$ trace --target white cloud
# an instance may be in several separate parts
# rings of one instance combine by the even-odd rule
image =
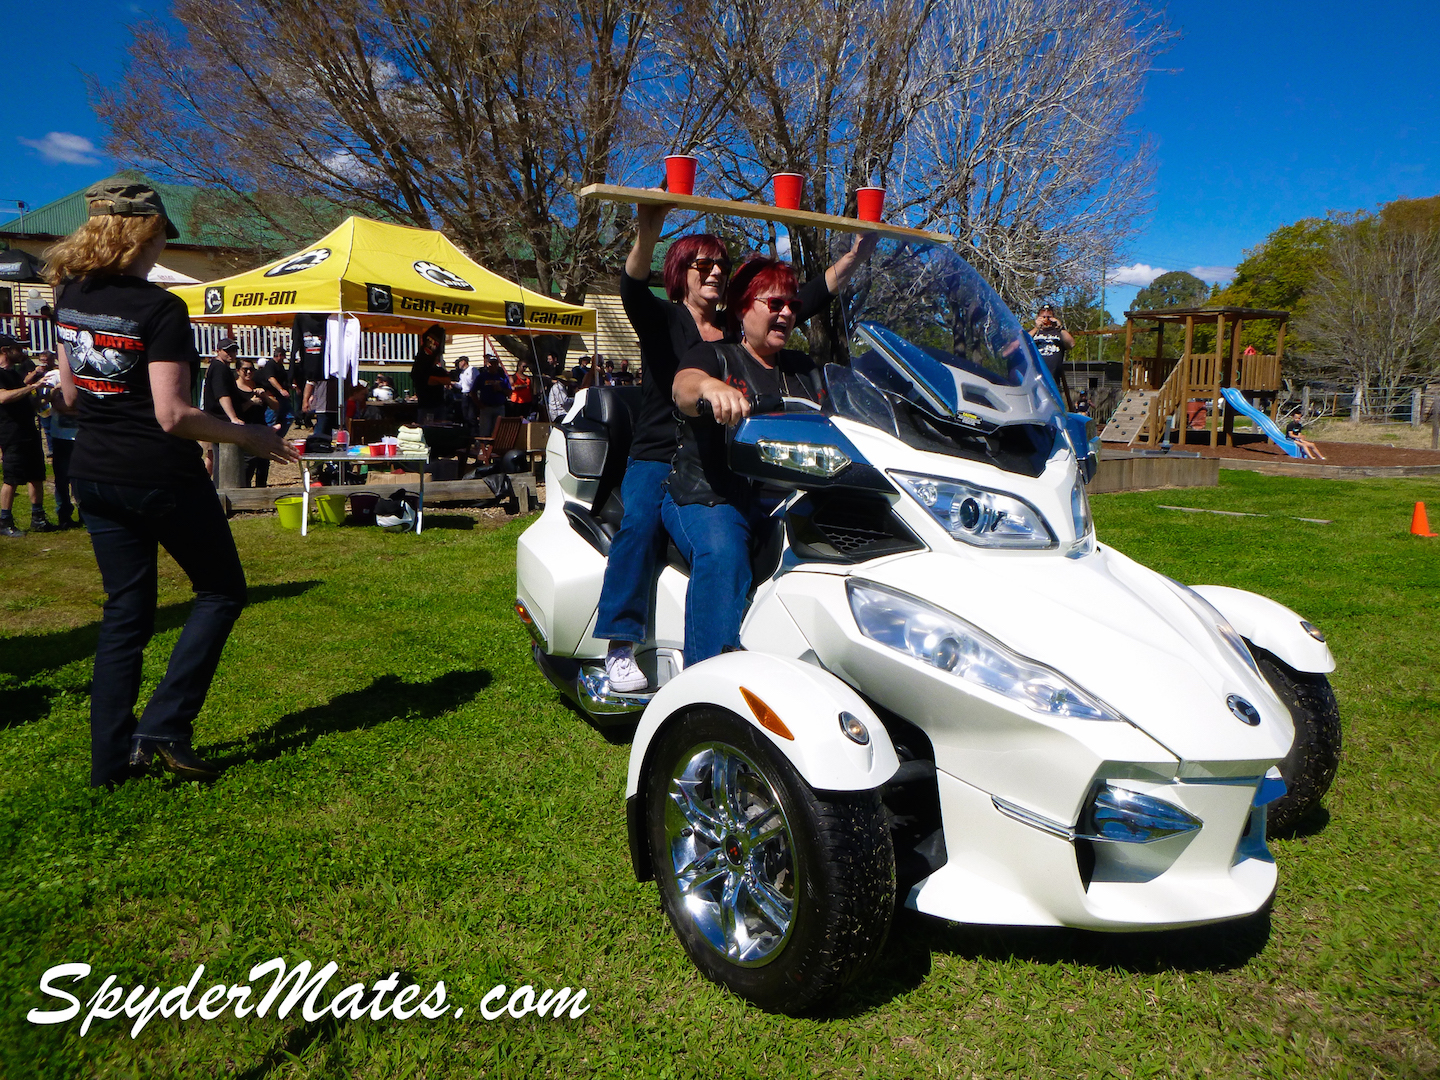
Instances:
[[[46,163],[93,166],[101,163],[100,151],[91,140],[82,136],[66,132],[49,132],[42,139],[34,140],[19,137],[19,142],[37,151]]]
[[[1207,283],[1215,283],[1228,281],[1234,276],[1235,268],[1230,266],[1198,266],[1190,268],[1189,272]]]
[[[1147,286],[1157,277],[1166,272],[1163,268],[1152,267],[1143,263],[1137,263],[1131,266],[1121,267],[1111,272],[1107,278],[1109,284],[1133,285],[1142,287]]]
[[[791,243],[787,232],[781,232],[777,235],[776,246],[777,254],[780,259],[788,261],[791,257]]]

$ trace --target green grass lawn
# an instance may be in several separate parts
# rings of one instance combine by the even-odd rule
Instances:
[[[253,591],[197,726],[197,748],[231,767],[212,787],[153,778],[107,794],[88,789],[87,690],[102,594],[84,533],[29,537],[0,546],[0,1001],[0,1077],[88,1076],[395,1077],[555,1076],[756,1077],[1434,1076],[1440,1068],[1440,795],[1440,542],[1407,535],[1413,501],[1424,498],[1440,519],[1440,484],[1427,481],[1311,481],[1223,471],[1220,488],[1100,496],[1094,500],[1101,541],[1183,581],[1251,587],[1297,609],[1329,633],[1347,744],[1327,812],[1299,837],[1274,843],[1281,884],[1270,916],[1201,931],[1123,936],[953,926],[911,915],[897,923],[877,971],[816,1020],[767,1016],[706,982],[688,965],[660,910],[655,886],[631,879],[622,804],[628,746],[603,737],[564,706],[531,664],[526,636],[512,612],[515,543],[524,520],[493,529],[462,513],[438,511],[424,536],[324,528],[303,541],[261,516],[232,523]],[[109,973],[124,987],[184,984],[203,962],[202,986],[244,982],[251,966],[275,956],[341,966],[330,990],[400,971],[426,989],[443,979],[463,1018],[397,1020],[155,1019],[132,1041],[129,1018],[35,1027],[25,1013],[61,1004],[39,994],[40,973],[56,963],[86,961],[95,971],[74,993],[86,1000]],[[498,984],[586,988],[591,1010],[579,1019],[481,1019],[480,998]],[[158,633],[145,657],[146,688],[157,682],[186,611],[188,587],[165,559]],[[1159,510],[1164,503],[1271,515],[1230,517]]]

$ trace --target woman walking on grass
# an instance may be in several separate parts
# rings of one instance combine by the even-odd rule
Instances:
[[[47,252],[48,273],[57,290],[57,327],[61,343],[60,385],[67,405],[78,405],[79,430],[70,471],[107,595],[95,655],[91,697],[91,786],[113,786],[147,771],[156,759],[186,779],[213,779],[219,771],[192,752],[193,722],[205,700],[228,634],[246,601],[245,577],[230,530],[203,462],[199,442],[235,442],[249,455],[290,462],[298,457],[270,426],[229,424],[192,407],[190,391],[199,363],[184,302],[146,279],[169,238],[177,236],[158,194],[146,182],[114,177],[87,190],[88,222]],[[196,598],[163,677],[137,722],[135,716],[144,650],[153,633],[158,586],[157,547],[163,546],[189,577]]]

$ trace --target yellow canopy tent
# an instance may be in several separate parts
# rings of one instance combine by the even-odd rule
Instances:
[[[279,261],[224,279],[172,289],[187,304],[192,321],[287,326],[297,313],[352,313],[368,331],[415,333],[436,322],[452,331],[503,334],[595,333],[596,311],[572,305],[524,288],[482,267],[466,256],[441,233],[352,216],[333,231],[310,246]]]

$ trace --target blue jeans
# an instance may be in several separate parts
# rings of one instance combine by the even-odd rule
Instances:
[[[278,432],[282,439],[291,426],[292,418],[289,410],[282,407],[280,410],[268,408],[265,410],[264,421],[267,426],[278,426]]]
[[[664,482],[671,469],[670,463],[630,459],[620,488],[624,511],[621,527],[612,539],[598,608],[596,638],[639,644],[647,639],[652,595],[657,566],[663,551],[665,534],[661,521],[661,503],[665,495]]]
[[[684,661],[687,667],[722,652],[728,646],[739,647],[739,636],[751,580],[750,552],[751,521],[745,512],[733,505],[678,505],[667,493],[662,504],[662,521],[692,569],[686,595]]]
[[[230,631],[246,602],[246,582],[236,548],[215,491],[206,482],[183,488],[150,488],[77,479],[73,483],[107,594],[95,654],[91,692],[92,786],[125,779],[131,737],[190,743],[194,721],[205,699]],[[162,679],[137,722],[133,714],[140,688],[144,648],[153,635],[157,596],[157,546],[163,546],[189,577],[195,599]]]

